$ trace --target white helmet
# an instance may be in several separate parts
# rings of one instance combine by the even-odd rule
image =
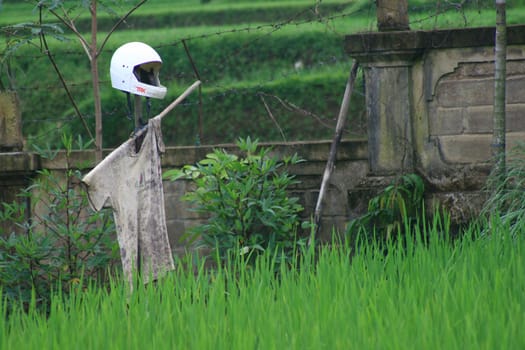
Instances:
[[[164,98],[167,91],[166,87],[161,85],[159,79],[159,71],[162,64],[161,58],[155,50],[146,44],[139,42],[130,42],[119,47],[114,53],[111,60],[110,69],[110,74],[112,87],[116,89],[128,92],[132,94],[160,99]]]

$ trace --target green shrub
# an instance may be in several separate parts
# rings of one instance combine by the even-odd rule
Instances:
[[[236,142],[243,156],[232,155],[223,150],[215,150],[194,166],[190,165],[167,171],[164,176],[174,181],[180,179],[191,179],[196,184],[196,189],[187,193],[183,198],[194,204],[197,212],[208,216],[207,222],[192,229],[188,235],[194,239],[200,238],[202,244],[215,250],[216,255],[225,261],[230,254],[246,256],[249,260],[264,251],[276,252],[279,258],[284,258],[293,252],[302,241],[297,237],[300,213],[303,209],[297,198],[287,196],[287,187],[298,182],[282,168],[302,161],[296,155],[279,160],[269,155],[270,148],[258,148],[258,141],[252,141],[249,137]]]
[[[393,240],[405,229],[412,226],[420,221],[421,216],[424,212],[424,183],[420,176],[413,174],[407,174],[402,176],[396,181],[388,186],[369,201],[367,213],[360,217],[350,221],[347,230],[348,235],[355,237],[361,234],[365,235],[365,240],[373,240],[381,244]]]
[[[20,303],[27,306],[32,300],[41,306],[48,305],[53,290],[59,289],[66,295],[76,288],[83,288],[89,283],[105,279],[111,265],[118,262],[118,247],[114,234],[114,227],[111,215],[108,211],[93,213],[88,210],[87,194],[79,186],[82,175],[80,170],[73,167],[70,161],[72,138],[63,137],[67,168],[63,174],[56,174],[48,170],[39,171],[38,176],[29,187],[19,195],[26,200],[1,204],[0,221],[19,228],[4,232],[0,229],[0,283],[2,296],[9,303]],[[40,150],[42,157],[53,158],[59,153]],[[30,210],[32,215],[27,215]]]

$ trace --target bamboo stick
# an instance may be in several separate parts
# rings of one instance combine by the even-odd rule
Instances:
[[[324,172],[322,181],[315,209],[314,214],[314,218],[315,230],[313,236],[309,240],[309,245],[314,238],[318,235],[321,224],[321,220],[323,205],[323,200],[334,168],[338,145],[341,139],[350,103],[350,99],[353,91],[355,80],[357,74],[358,64],[354,59],[347,82],[337,121],[334,138],[331,145],[329,156]]]

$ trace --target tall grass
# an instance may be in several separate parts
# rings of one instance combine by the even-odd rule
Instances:
[[[419,239],[406,240],[405,246],[390,246],[387,256],[370,244],[356,251],[344,245],[321,249],[315,256],[311,249],[293,269],[282,267],[276,276],[272,256],[266,256],[252,268],[247,268],[239,261],[233,262],[228,269],[207,270],[201,261],[194,271],[182,267],[154,287],[141,287],[129,296],[123,284],[114,283],[109,291],[94,289],[83,290],[66,301],[57,294],[47,316],[32,309],[27,313],[18,310],[7,316],[4,306],[0,306],[0,349],[108,348],[231,349],[411,349],[517,349],[525,347],[525,336],[522,330],[525,319],[525,240],[521,235],[511,239],[506,226],[494,224],[492,234],[481,239],[474,239],[479,230],[473,229],[461,240],[450,242],[434,228],[427,243]]]

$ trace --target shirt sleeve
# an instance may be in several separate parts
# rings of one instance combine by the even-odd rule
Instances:
[[[108,179],[112,176],[106,172],[104,167],[97,166],[86,175],[84,177],[82,181],[86,186],[87,193],[89,202],[92,209],[96,211],[100,210],[106,206],[110,206],[109,200],[110,196],[110,188]],[[101,165],[102,163],[98,164]]]
[[[157,117],[156,117],[149,120],[149,125],[148,127],[150,128],[149,132],[153,132],[155,136],[156,143],[157,149],[159,154],[163,154],[165,151],[165,145],[163,139],[162,131],[161,126],[161,119]]]
[[[104,207],[113,207],[112,201],[116,195],[117,185],[123,170],[118,170],[123,166],[123,161],[126,157],[132,144],[130,140],[128,140],[112,152],[87,174],[83,177],[82,182],[86,185],[88,197],[90,205],[95,211],[99,211]]]

